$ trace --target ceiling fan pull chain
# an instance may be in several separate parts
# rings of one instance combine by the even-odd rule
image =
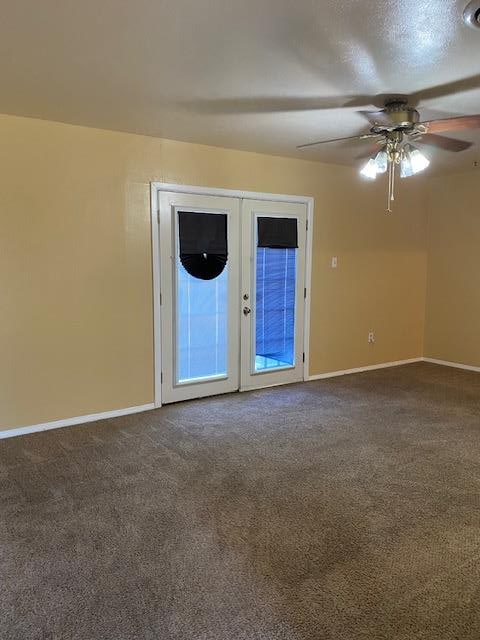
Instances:
[[[388,169],[388,184],[387,207],[387,213],[392,213],[392,204],[393,196],[392,198],[393,192],[393,184],[392,179],[394,167],[394,163],[389,158]]]
[[[391,194],[391,200],[394,201],[395,199],[395,169],[396,163],[394,162],[392,162],[392,175]]]
[[[387,206],[386,211],[387,213],[391,213],[390,199],[390,185],[391,179],[390,181],[391,171],[391,163],[389,159],[388,166],[388,180],[387,199]]]

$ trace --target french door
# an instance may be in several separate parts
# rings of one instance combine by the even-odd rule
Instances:
[[[305,290],[306,205],[278,202],[242,200],[242,288],[241,367],[240,386],[242,390],[295,382],[303,380],[303,346]]]
[[[306,206],[302,204],[166,192],[159,192],[160,283],[161,299],[161,387],[162,403],[293,382],[303,380],[303,344],[306,228]]]
[[[240,223],[240,203],[239,199],[163,192],[159,196],[160,249],[162,350],[162,403],[166,403],[234,391],[239,389],[239,333]]]

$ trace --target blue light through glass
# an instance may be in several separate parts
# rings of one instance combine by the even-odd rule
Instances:
[[[177,382],[185,382],[225,376],[227,372],[228,339],[227,334],[228,312],[228,264],[219,276],[211,280],[204,280],[190,276],[178,259],[177,269]]]
[[[295,342],[295,303],[296,281],[296,258],[297,248],[274,248],[258,247],[256,255],[256,328],[255,371],[259,372],[264,370],[294,366]]]

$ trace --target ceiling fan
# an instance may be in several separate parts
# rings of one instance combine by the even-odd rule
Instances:
[[[400,167],[401,178],[409,177],[426,169],[431,161],[411,142],[434,147],[447,151],[454,152],[464,151],[472,146],[471,142],[444,136],[438,134],[448,131],[459,131],[480,128],[480,115],[462,116],[421,122],[419,112],[404,98],[386,99],[384,108],[375,112],[360,112],[370,121],[371,127],[368,133],[354,136],[314,142],[300,145],[296,148],[301,149],[322,144],[344,141],[367,140],[373,142],[367,152],[358,157],[370,159],[360,172],[366,178],[375,179],[378,174],[388,173],[388,189],[387,212],[391,212],[394,199],[394,192],[396,167]]]
[[[465,116],[425,121],[421,121],[416,107],[421,103],[480,89],[480,74],[425,88],[408,95],[383,94],[375,96],[368,95],[310,96],[262,96],[197,99],[181,103],[177,106],[205,114],[222,115],[255,114],[270,114],[286,112],[319,111],[346,108],[365,109],[373,105],[381,110],[373,111],[359,111],[370,123],[370,129],[362,135],[325,140],[301,145],[297,148],[302,149],[322,144],[358,140],[372,143],[360,157],[369,159],[361,174],[371,179],[382,173],[388,172],[389,184],[387,211],[391,212],[394,195],[395,169],[400,167],[400,175],[405,177],[413,175],[428,167],[429,161],[412,143],[434,147],[447,151],[459,152],[469,148],[473,143],[441,135],[442,133],[480,128],[480,115]]]

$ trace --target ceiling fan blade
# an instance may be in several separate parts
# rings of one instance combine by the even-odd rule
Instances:
[[[480,128],[480,115],[471,115],[467,116],[463,116],[430,121],[419,123],[426,128],[427,133],[440,133],[448,131],[459,131],[471,129]]]
[[[452,95],[480,88],[480,74],[459,80],[418,91],[411,95],[409,101],[411,105],[415,106],[418,102]]]
[[[353,108],[357,106],[366,106],[371,105],[371,96],[350,96],[306,96],[302,97],[294,96],[265,96],[200,99],[178,102],[176,106],[191,112],[211,115],[224,115],[278,113],[305,111],[326,110],[346,107]]]
[[[363,152],[356,156],[355,155],[355,160],[361,160],[369,158],[375,155],[385,146],[383,141],[378,140],[370,144]]]
[[[415,139],[419,142],[419,143],[453,152],[461,152],[471,147],[473,143],[440,135],[428,133]]]
[[[380,134],[375,134],[370,133],[356,136],[345,137],[327,140],[318,141],[300,145],[295,148],[301,149],[318,145],[337,142],[346,141],[362,140],[381,137]]]
[[[383,109],[382,110],[372,112],[368,111],[360,111],[358,112],[368,120],[372,126],[376,125],[391,126],[392,124],[391,120],[388,114]]]

